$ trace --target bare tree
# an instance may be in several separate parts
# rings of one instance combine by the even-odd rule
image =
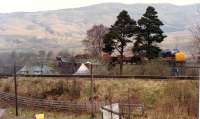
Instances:
[[[101,24],[99,25],[95,25],[90,29],[87,31],[87,35],[85,40],[83,40],[83,44],[85,45],[86,49],[92,56],[99,57],[101,54],[103,46],[103,39],[104,35],[108,32],[108,28]]]

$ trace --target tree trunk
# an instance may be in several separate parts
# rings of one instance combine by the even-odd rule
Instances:
[[[123,75],[123,48],[122,51],[120,54],[120,75]]]

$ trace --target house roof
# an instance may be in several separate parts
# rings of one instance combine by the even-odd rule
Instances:
[[[25,65],[24,67],[20,69],[17,73],[19,74],[23,74],[25,72],[29,74],[33,74],[37,72],[38,73],[44,74],[48,74],[52,73],[52,68],[51,68],[46,65],[35,65],[31,66]]]

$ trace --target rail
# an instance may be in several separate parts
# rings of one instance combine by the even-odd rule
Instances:
[[[131,79],[129,78],[136,79],[157,79],[155,80],[164,79],[170,79],[185,80],[198,80],[199,78],[199,76],[168,76],[152,75],[120,75],[122,76],[116,75],[93,75],[93,78],[97,78],[98,80],[105,79],[116,79],[114,80],[123,79]],[[53,77],[60,78],[89,78],[92,76],[90,75],[17,75],[17,77],[48,77],[46,78],[50,77],[55,78]],[[12,76],[14,75],[0,75],[1,80],[3,78],[13,77]]]

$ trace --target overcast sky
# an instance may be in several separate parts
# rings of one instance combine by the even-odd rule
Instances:
[[[200,0],[0,0],[0,12],[2,13],[17,12],[21,11],[28,12],[35,11],[52,10],[68,8],[74,8],[79,7],[86,6],[94,4],[102,3],[115,2],[128,4],[139,3],[171,3],[177,5],[186,5],[191,4],[200,3]]]

